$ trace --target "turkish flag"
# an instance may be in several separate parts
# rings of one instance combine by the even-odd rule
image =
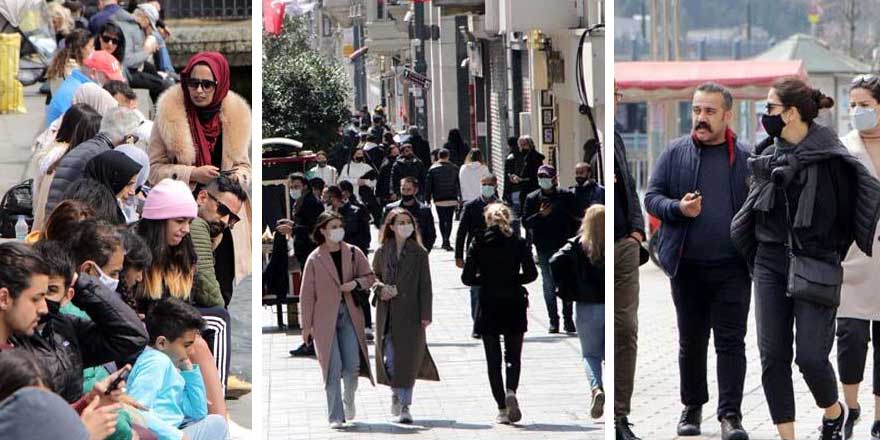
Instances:
[[[285,10],[284,4],[280,1],[276,0],[263,0],[263,19],[265,31],[276,36],[280,34],[282,30]]]

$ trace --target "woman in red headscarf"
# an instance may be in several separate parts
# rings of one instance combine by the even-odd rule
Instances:
[[[236,178],[244,189],[249,188],[251,169],[249,154],[251,139],[251,114],[249,106],[243,98],[230,90],[230,68],[224,56],[216,52],[202,52],[193,56],[181,73],[181,84],[170,87],[159,98],[149,146],[150,166],[150,183],[155,184],[166,178],[184,181],[194,188],[205,185],[222,172]],[[228,304],[234,284],[249,276],[251,268],[251,204],[245,201],[238,215],[240,221],[214,239],[215,253],[215,270],[222,293]],[[218,389],[206,381],[208,396],[214,405],[208,407],[212,413],[225,413],[222,395],[213,396]],[[219,203],[208,199],[207,203]]]

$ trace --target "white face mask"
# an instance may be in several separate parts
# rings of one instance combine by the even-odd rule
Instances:
[[[340,243],[344,238],[345,232],[343,228],[335,228],[331,229],[328,235],[328,240],[334,243]]]
[[[865,131],[873,129],[878,126],[877,110],[873,108],[863,107],[857,106],[850,111],[851,123],[854,129],[860,131]]]
[[[100,284],[109,289],[110,291],[115,292],[119,284],[119,280],[110,277],[103,272],[100,267],[95,264],[94,266],[99,274],[99,280]]]
[[[291,198],[295,200],[298,200],[301,196],[303,191],[295,189],[291,189],[289,192]]]
[[[401,238],[406,239],[410,237],[414,231],[413,224],[403,224],[401,225],[395,225],[394,228],[396,235]]]

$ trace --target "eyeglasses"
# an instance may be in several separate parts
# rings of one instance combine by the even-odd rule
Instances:
[[[229,219],[227,224],[230,229],[241,220],[228,206],[224,204],[215,196],[208,191],[208,195],[218,206],[217,210],[219,215],[224,217],[228,215]]]
[[[192,78],[187,78],[185,81],[186,86],[192,90],[196,90],[200,87],[206,91],[210,91],[215,89],[217,85],[217,82],[212,80],[203,80]]]
[[[782,104],[770,103],[768,102],[765,106],[765,112],[766,114],[770,114],[773,108],[776,107],[786,107]]]
[[[103,43],[107,44],[111,43],[117,46],[121,45],[120,44],[120,39],[115,37],[111,37],[106,35],[101,35],[101,39]]]

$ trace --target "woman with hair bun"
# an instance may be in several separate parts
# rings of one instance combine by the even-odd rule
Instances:
[[[841,440],[850,410],[839,399],[835,374],[829,358],[835,335],[835,324],[843,273],[841,262],[853,242],[866,254],[871,255],[880,208],[880,184],[856,158],[849,153],[832,130],[814,122],[820,109],[833,107],[833,100],[798,79],[780,79],[768,92],[766,110],[761,122],[771,139],[758,145],[749,160],[753,176],[747,201],[733,220],[731,232],[734,243],[753,268],[756,323],[762,367],[762,383],[772,419],[782,439],[793,440],[795,436],[795,402],[792,381],[792,358],[798,366],[818,408],[824,410],[820,439]]]

